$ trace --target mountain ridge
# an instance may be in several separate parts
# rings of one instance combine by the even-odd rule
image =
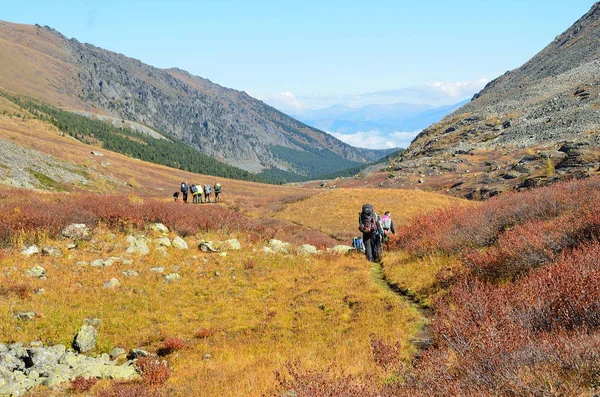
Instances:
[[[202,78],[176,68],[158,69],[132,58],[66,37],[53,28],[0,22],[0,30],[4,39],[0,46],[0,58],[4,64],[16,65],[13,69],[0,72],[0,85],[12,92],[33,97],[64,108],[87,111],[119,118],[144,125],[166,136],[172,135],[198,150],[228,164],[257,173],[265,170],[274,169],[311,177],[316,175],[306,175],[287,159],[281,159],[271,148],[281,146],[300,153],[309,153],[316,158],[339,158],[335,171],[382,158],[387,152],[354,148],[323,132],[305,125],[242,92],[220,86]]]

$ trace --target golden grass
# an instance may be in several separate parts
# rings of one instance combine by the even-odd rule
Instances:
[[[467,202],[466,201],[447,196],[414,190],[351,189],[342,188],[328,190],[302,201],[289,205],[282,211],[278,213],[276,217],[324,232],[335,237],[348,240],[352,236],[361,234],[357,231],[358,223],[358,216],[363,204],[370,203],[374,205],[375,210],[379,215],[383,215],[385,211],[390,211],[396,227],[406,223],[410,218],[436,208]]]
[[[384,258],[384,266],[383,270],[388,281],[407,291],[407,293],[424,306],[431,306],[435,298],[444,293],[447,287],[443,282],[461,269],[461,263],[460,258],[442,255],[432,255],[421,258],[415,257],[405,252],[386,252]]]
[[[300,359],[304,368],[323,368],[334,363],[341,365],[346,372],[359,378],[371,375],[382,378],[390,375],[374,364],[370,349],[370,334],[385,340],[402,343],[402,357],[407,360],[413,350],[408,340],[418,332],[421,317],[413,308],[392,293],[373,282],[370,268],[362,256],[325,256],[313,257],[266,255],[251,250],[260,248],[242,240],[246,248],[238,252],[229,252],[226,257],[202,253],[195,249],[181,252],[171,247],[167,258],[155,251],[145,257],[136,258],[133,265],[116,264],[106,268],[79,267],[76,262],[124,255],[125,246],[124,235],[101,231],[93,241],[61,258],[40,257],[28,261],[15,252],[2,261],[0,280],[1,285],[27,285],[34,289],[44,288],[45,293],[26,299],[11,295],[0,297],[0,340],[4,342],[41,340],[49,344],[70,344],[73,337],[86,318],[102,319],[96,353],[109,352],[115,345],[129,348],[142,347],[156,352],[164,335],[181,337],[187,346],[170,357],[174,373],[169,385],[173,395],[216,396],[262,395],[274,388],[274,373],[287,361]],[[23,274],[24,270],[39,264],[47,270],[47,280],[31,279]],[[16,311],[35,311],[41,316],[27,323],[13,317]],[[111,290],[102,288],[102,283],[113,277],[120,279],[121,287]],[[180,282],[167,283],[162,276],[176,270],[182,277]],[[205,339],[194,337],[199,329],[217,329],[216,334]],[[231,236],[209,235],[188,239],[191,246],[200,238],[224,239]],[[139,270],[141,277],[124,277],[121,272],[130,269]],[[165,266],[165,274],[152,273],[149,267]],[[65,242],[46,241],[61,247]],[[207,352],[213,357],[208,360],[202,359]]]

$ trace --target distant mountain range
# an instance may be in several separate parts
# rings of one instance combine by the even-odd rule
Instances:
[[[431,125],[462,106],[469,101],[467,100],[454,105],[437,107],[421,104],[400,103],[380,105],[370,105],[358,108],[354,108],[342,105],[336,105],[320,110],[306,110],[293,114],[293,117],[311,126],[325,131],[343,134],[350,134],[359,132],[378,131],[385,134],[397,132],[417,132]]]
[[[172,138],[222,162],[274,180],[290,180],[312,178],[375,161],[389,154],[391,150],[375,150],[355,148],[324,132],[304,124],[255,99],[243,92],[223,87],[179,69],[158,69],[135,59],[71,39],[48,27],[15,24],[0,21],[0,87],[16,94],[37,99],[58,107],[90,116],[101,115],[107,120],[122,120],[124,124],[146,127],[168,138]]]

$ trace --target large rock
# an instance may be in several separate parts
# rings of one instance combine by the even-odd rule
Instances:
[[[167,237],[162,237],[154,240],[154,244],[164,247],[171,247],[172,245],[171,240]]]
[[[149,226],[149,229],[155,231],[166,234],[169,233],[169,230],[164,224],[160,223],[154,223]]]
[[[128,254],[141,255],[146,255],[150,252],[147,243],[147,239],[144,237],[139,237],[137,238],[133,236],[128,236],[127,240],[130,245],[129,246],[126,251]]]
[[[103,288],[115,288],[120,286],[120,283],[118,279],[114,278],[111,279],[103,283]]]
[[[198,246],[199,249],[204,252],[219,252],[219,248],[218,250],[215,246],[214,248],[213,242],[209,241],[201,241]]]
[[[90,325],[85,324],[81,327],[74,340],[73,344],[73,348],[79,352],[83,352],[83,353],[91,351],[95,347],[97,340],[98,333],[95,328]]]
[[[62,252],[58,248],[54,247],[45,247],[43,248],[42,249],[42,255],[47,256],[58,257],[62,256]]]
[[[238,250],[242,249],[242,247],[238,239],[230,239],[225,241],[224,242],[223,244],[224,248],[231,250]]]
[[[37,265],[29,269],[25,270],[24,273],[27,277],[44,278],[46,277],[46,270],[42,267],[38,265]]]
[[[172,246],[178,249],[185,250],[189,249],[188,245],[183,238],[182,238],[178,236],[172,240]]]
[[[279,241],[281,240],[271,239],[269,242],[268,247],[272,250],[277,253],[288,254],[291,250],[291,248],[290,243]]]
[[[62,236],[66,238],[70,238],[74,240],[84,240],[88,239],[91,235],[90,230],[85,224],[72,224],[65,228],[62,232]]]
[[[297,251],[298,255],[313,255],[318,253],[317,249],[315,246],[307,244],[303,244],[305,245],[300,246]]]
[[[27,256],[31,256],[37,254],[39,254],[39,249],[37,246],[33,245],[27,247],[20,252],[21,254],[22,255]]]
[[[351,246],[343,245],[337,245],[332,248],[328,248],[327,251],[331,253],[343,255],[348,253],[354,250],[355,249]]]

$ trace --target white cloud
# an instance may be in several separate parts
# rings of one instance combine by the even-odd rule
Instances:
[[[346,143],[356,147],[375,149],[385,149],[399,147],[406,148],[419,132],[395,132],[387,134],[377,130],[360,132],[348,134],[329,132],[332,135]]]
[[[453,98],[462,98],[466,96],[472,96],[476,92],[482,89],[490,80],[483,78],[475,81],[463,81],[446,83],[444,82],[437,82],[427,85],[428,86],[445,94]]]
[[[269,94],[257,99],[259,99],[272,106],[276,108],[285,112],[297,112],[307,107],[297,99],[293,92],[286,91],[282,92]]]

